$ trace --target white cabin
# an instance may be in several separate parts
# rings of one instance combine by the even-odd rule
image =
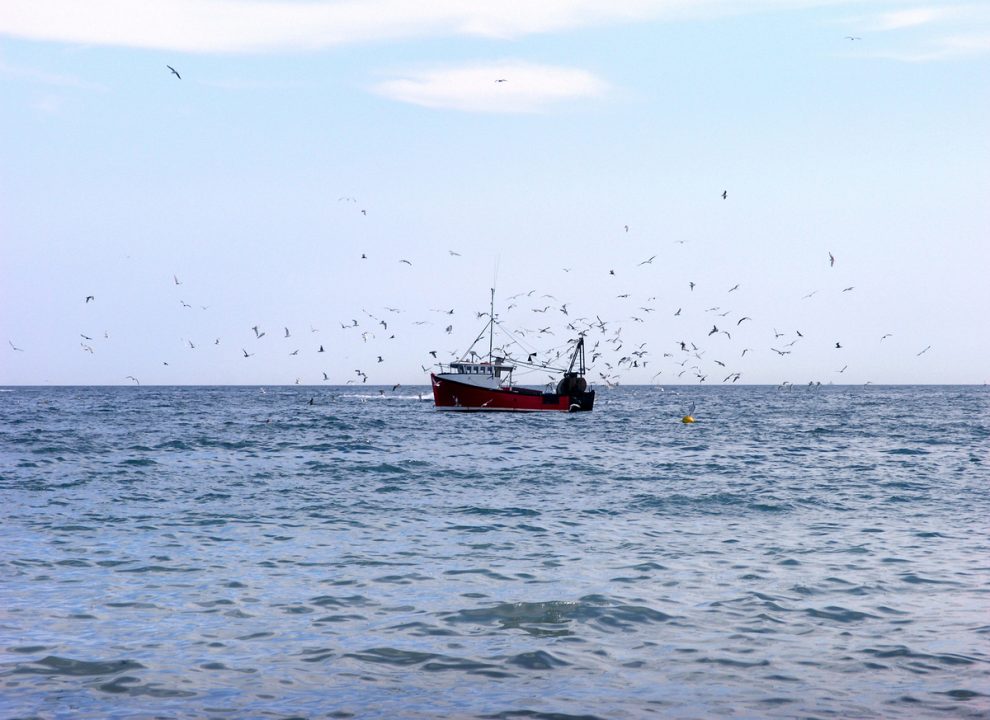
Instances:
[[[494,389],[511,385],[511,374],[515,366],[503,364],[503,358],[494,358],[494,362],[470,362],[460,361],[450,363],[446,369],[442,368],[438,377],[480,387]]]

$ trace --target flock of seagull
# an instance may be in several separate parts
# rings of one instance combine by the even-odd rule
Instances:
[[[792,354],[807,337],[801,330],[786,332],[773,328],[764,347],[734,346],[733,333],[738,335],[754,322],[753,317],[714,305],[704,307],[705,329],[685,324],[683,338],[672,339],[655,351],[650,348],[651,340],[641,341],[651,315],[665,312],[654,295],[642,300],[624,292],[615,297],[628,305],[637,304],[623,318],[573,315],[573,303],[535,289],[510,295],[491,319],[488,309],[463,313],[452,307],[423,309],[416,320],[406,322],[403,309],[387,306],[373,312],[362,308],[360,316],[337,321],[339,337],[328,338],[311,324],[299,339],[288,325],[267,329],[256,323],[249,328],[253,345],[235,343],[240,358],[249,362],[266,343],[278,342],[290,358],[305,353],[327,358],[334,366],[335,377],[323,369],[316,378],[295,377],[295,384],[368,384],[370,372],[360,367],[345,371],[350,376],[342,383],[337,359],[330,361],[327,346],[334,350],[360,341],[366,349],[365,356],[390,373],[409,370],[387,362],[389,343],[415,326],[434,326],[426,331],[435,341],[453,338],[455,320],[467,315],[475,326],[487,326],[490,318],[497,338],[493,353],[517,365],[517,383],[536,386],[555,382],[568,361],[579,336],[584,338],[589,378],[610,388],[623,382],[625,373],[634,371],[641,377],[648,367],[652,383],[736,383],[744,378],[743,370],[733,366],[751,353],[771,352],[783,359]],[[423,350],[421,369],[425,375],[442,363],[463,358],[463,348]],[[666,308],[671,318],[684,323],[685,308],[701,314],[704,303],[690,304],[696,297],[697,282],[687,281],[679,306]],[[182,308],[194,308],[178,295],[186,295],[186,287],[177,274],[172,274],[170,283]],[[79,333],[81,352],[96,354],[96,334]],[[180,339],[190,353],[204,345],[227,346],[220,336],[204,342]],[[96,292],[81,297],[83,306],[92,307],[99,303]],[[737,282],[723,291],[726,298],[734,297],[743,285]],[[832,340],[832,347],[840,358],[845,347],[842,340]],[[848,362],[832,370],[836,380],[848,370]],[[653,264],[656,254],[633,265],[633,269]],[[126,374],[123,380],[141,385],[138,373]],[[826,268],[836,267],[836,257],[829,251]],[[8,340],[12,352],[25,353],[25,349]],[[607,269],[607,278],[616,278],[616,268]],[[894,335],[888,332],[878,338],[881,344]],[[931,350],[930,344],[915,354],[920,357]],[[462,253],[448,250],[450,258],[460,258]],[[841,294],[854,291],[852,285],[837,291]],[[394,393],[402,384],[389,382]],[[170,367],[170,359],[162,359],[161,366]],[[793,382],[783,381],[780,387],[793,387]],[[811,380],[808,385],[822,385],[821,380]],[[815,290],[803,297],[807,300],[817,294]],[[103,340],[109,341],[110,331],[104,331]],[[412,265],[408,259],[394,261]],[[636,330],[626,330],[630,321]]]
[[[561,363],[566,364],[578,337],[584,337],[589,375],[610,388],[620,384],[626,371],[657,368],[650,381],[737,383],[744,374],[728,357],[742,358],[760,349],[751,347],[736,348],[730,355],[728,346],[718,345],[719,358],[715,358],[710,343],[722,337],[731,342],[733,332],[754,318],[712,305],[703,311],[711,317],[711,325],[702,338],[672,340],[655,352],[624,329],[626,320],[645,325],[650,315],[658,311],[655,295],[647,299],[622,320],[571,316],[570,305],[549,294],[537,295],[536,289],[510,296],[503,310],[490,319],[501,334],[494,353],[520,366],[518,374],[537,373],[537,383],[523,380],[523,384],[543,384],[542,370],[547,370],[550,383],[558,379]],[[383,316],[362,309],[363,318],[339,321],[339,332],[359,335],[363,344],[372,343],[375,366],[385,364],[387,352],[377,350],[405,329],[398,308],[385,306]],[[805,335],[799,330],[789,334],[773,328],[773,339],[765,349],[782,358],[792,354]],[[434,325],[444,328],[440,339],[454,334],[455,308],[431,308],[445,320],[437,323],[422,316],[411,324],[415,326]],[[538,323],[535,328],[506,328],[503,321],[514,311],[555,319]],[[420,368],[425,374],[442,361],[436,349],[426,350]],[[281,341],[292,341],[288,356],[298,356],[302,351],[288,325],[282,325]],[[346,383],[367,384],[370,375],[363,368],[354,368]],[[80,333],[80,351],[95,355],[94,336]],[[250,328],[257,343],[270,336],[267,330],[256,324]],[[473,312],[474,322],[487,325],[490,313],[486,310]],[[325,343],[313,340],[311,353],[326,354]],[[462,358],[457,349],[443,351],[448,361]],[[655,254],[637,263],[635,267],[651,266],[657,258]],[[86,294],[82,299],[85,305],[97,304],[97,294]],[[257,353],[240,346],[240,356],[248,361]],[[672,317],[681,318],[684,305],[669,309]],[[687,296],[694,297],[696,282],[686,282]],[[317,382],[329,383],[332,376],[323,369]],[[827,267],[836,267],[835,254],[827,252]],[[194,340],[182,340],[190,352],[198,349]],[[171,276],[174,289],[184,285],[176,273]],[[138,385],[142,383],[134,373],[122,378]],[[358,203],[353,196],[341,196],[337,202]],[[726,289],[726,297],[740,289],[740,282]],[[183,76],[169,64],[165,67],[180,81]],[[26,352],[23,348],[8,340],[12,352]],[[844,364],[832,372],[842,376],[849,366]],[[834,340],[834,351],[844,350],[841,340]],[[615,298],[628,302],[631,293],[622,293]],[[609,268],[607,278],[616,278],[616,268]],[[915,354],[920,357],[931,349],[930,344]],[[396,262],[412,266],[412,261],[402,257]],[[818,293],[816,289],[802,297],[806,301]],[[448,249],[449,257],[461,257],[461,253]],[[846,286],[840,293],[853,292],[856,286]],[[887,332],[878,339],[882,343],[893,335]],[[718,196],[727,201],[728,191],[723,189]],[[215,337],[211,344],[221,346],[221,338]],[[309,335],[321,332],[310,325]],[[193,307],[178,297],[183,308]],[[821,385],[821,380],[811,380],[808,385]],[[295,384],[303,384],[302,377],[295,377]],[[366,253],[360,253],[361,261],[369,259]],[[161,366],[169,367],[170,360],[164,359]],[[780,387],[794,386],[787,380]],[[574,268],[561,268],[566,274]],[[395,382],[392,391],[402,386]]]

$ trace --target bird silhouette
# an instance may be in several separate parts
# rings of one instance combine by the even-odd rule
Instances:
[[[171,71],[172,75],[173,74],[179,79],[181,80],[181,76],[172,66],[168,65],[165,66]]]

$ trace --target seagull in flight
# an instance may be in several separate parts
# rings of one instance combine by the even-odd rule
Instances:
[[[179,79],[181,80],[181,76],[172,66],[168,65],[165,66],[170,70],[170,72],[173,74]]]
[[[723,190],[723,192],[721,195],[722,199],[726,199],[727,197],[727,190]]]
[[[834,267],[835,261],[834,255],[830,252],[827,254],[829,255],[829,259],[830,267]]]
[[[140,385],[140,381],[135,377],[131,375],[129,375],[125,377],[125,379],[129,379],[133,381],[138,385]]]
[[[85,299],[85,303],[88,303],[95,300],[95,296],[91,295],[87,295]]]
[[[652,256],[648,259],[638,263],[638,267],[646,264],[652,264],[653,260],[655,259],[656,255],[655,255],[653,256]]]
[[[916,356],[920,356],[926,353],[931,347],[930,345],[928,346],[918,353],[917,352]]]
[[[15,346],[12,341],[8,340],[8,342],[13,350],[15,351],[24,352],[21,348]]]

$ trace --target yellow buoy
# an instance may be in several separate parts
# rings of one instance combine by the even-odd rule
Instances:
[[[695,419],[690,415],[685,415],[682,419],[682,423],[687,424],[694,423]]]

